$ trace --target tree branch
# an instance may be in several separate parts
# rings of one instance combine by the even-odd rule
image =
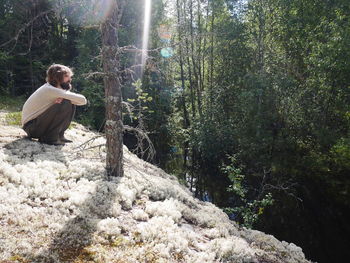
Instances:
[[[10,53],[14,50],[16,46],[20,35],[30,26],[31,26],[34,21],[43,16],[48,14],[49,13],[54,11],[54,9],[50,9],[40,13],[33,18],[22,26],[16,33],[15,36],[6,42],[0,45],[0,49],[1,48],[5,46],[6,46],[12,42],[15,41],[14,45],[10,51],[8,52]]]

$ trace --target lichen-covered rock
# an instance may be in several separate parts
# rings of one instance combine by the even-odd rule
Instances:
[[[302,263],[307,262],[301,248],[291,243],[281,242],[272,236],[261,232],[238,227],[226,214],[212,204],[198,201],[187,188],[179,184],[177,178],[140,159],[124,146],[124,178],[105,178],[105,162],[104,137],[90,131],[77,124],[76,127],[67,131],[66,136],[75,142],[62,146],[49,146],[23,138],[23,131],[16,127],[2,126],[0,132],[0,262],[18,258],[23,262],[89,262],[173,262],[202,263],[227,262]]]

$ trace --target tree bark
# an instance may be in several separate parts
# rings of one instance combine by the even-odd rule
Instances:
[[[122,96],[118,73],[119,64],[118,49],[118,35],[117,33],[119,17],[118,13],[119,9],[118,0],[113,0],[111,10],[108,16],[101,26],[102,38],[102,56],[103,70],[105,75],[104,80],[106,104],[106,123],[105,127],[106,139],[106,148],[107,152],[106,161],[107,176],[123,176],[123,134],[122,111]]]

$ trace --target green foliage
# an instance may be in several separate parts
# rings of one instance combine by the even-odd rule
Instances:
[[[80,92],[88,99],[88,103],[86,106],[77,108],[76,118],[82,124],[98,130],[103,126],[105,111],[105,99],[103,81],[101,75],[102,69],[99,58],[98,58],[100,50],[100,32],[95,28],[86,28],[81,30],[75,46],[79,54],[73,61],[74,70],[75,76],[74,74],[73,86],[76,92]]]
[[[246,176],[242,174],[242,169],[237,166],[237,160],[235,156],[228,156],[229,161],[230,159],[230,164],[222,166],[222,171],[227,175],[231,182],[227,190],[233,194],[234,203],[234,207],[230,207],[224,208],[224,211],[231,216],[234,215],[235,220],[241,221],[243,225],[249,228],[252,228],[253,224],[258,220],[259,216],[263,214],[265,208],[272,205],[274,200],[271,193],[267,193],[260,199],[254,199],[252,200],[248,199],[248,188],[245,184],[245,178]],[[239,206],[235,206],[235,204],[240,204]]]
[[[12,125],[21,126],[21,112],[9,112],[11,113],[7,113],[5,117],[5,121],[7,125]]]
[[[104,122],[105,108],[104,88],[101,84],[91,81],[82,79],[76,80],[82,89],[81,93],[88,99],[88,104],[82,108],[77,108],[77,114],[76,118],[78,119],[81,124],[91,127],[95,129],[100,129]]]
[[[25,101],[25,97],[23,96],[15,97],[8,95],[0,95],[0,108],[1,110],[10,111],[17,111],[21,110],[23,105]]]
[[[348,138],[341,138],[336,142],[338,143],[334,144],[330,151],[331,155],[331,159],[336,165],[337,169],[342,169],[350,171],[350,139]]]
[[[6,65],[11,62],[12,57],[5,52],[1,51],[0,52],[0,95],[7,94],[9,94],[10,90],[13,89],[13,80],[11,77],[11,71],[7,70],[6,69]],[[0,102],[1,104],[1,100]]]
[[[143,91],[141,79],[139,79],[133,83],[132,84],[135,88],[136,98],[132,99],[133,98],[128,98],[127,101],[133,105],[134,109],[134,110],[129,112],[127,111],[126,110],[126,114],[128,114],[132,120],[137,120],[142,117],[145,113],[154,113],[154,110],[150,110],[148,106],[147,105],[148,102],[152,102],[153,98],[146,92]]]
[[[171,132],[169,125],[168,116],[171,111],[169,86],[164,81],[161,75],[157,72],[155,72],[146,67],[142,80],[141,79],[133,83],[134,87],[134,94],[129,94],[128,101],[134,106],[133,121],[131,122],[127,116],[125,119],[125,124],[129,123],[133,126],[143,127],[148,133],[148,135],[154,146],[156,151],[156,155],[153,161],[161,167],[165,168],[166,164],[171,158],[170,148]],[[168,170],[169,172],[173,172],[172,170]]]

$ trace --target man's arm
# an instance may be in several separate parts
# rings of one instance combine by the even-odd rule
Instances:
[[[83,95],[76,93],[68,91],[58,88],[52,87],[48,87],[50,90],[50,92],[55,98],[56,96],[55,103],[61,103],[63,99],[67,99],[71,101],[73,103],[71,104],[80,105],[85,105],[87,102],[86,98]]]

